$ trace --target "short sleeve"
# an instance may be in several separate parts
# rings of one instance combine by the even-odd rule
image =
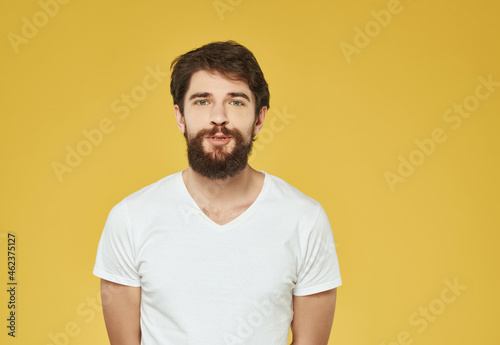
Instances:
[[[139,277],[135,263],[135,249],[133,231],[128,216],[127,208],[124,200],[113,207],[108,216],[99,242],[97,252],[93,274],[98,277],[120,284],[137,287],[141,286]]]
[[[342,284],[333,234],[328,217],[322,206],[319,204],[319,213],[316,222],[308,236],[306,245],[305,256],[297,274],[297,281],[293,290],[293,295],[300,296],[308,295],[332,289]]]

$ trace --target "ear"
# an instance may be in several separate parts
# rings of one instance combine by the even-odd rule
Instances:
[[[265,118],[267,114],[267,107],[265,106],[263,106],[259,112],[254,124],[254,135],[256,135],[259,133],[263,126]]]
[[[185,123],[185,119],[183,115],[181,114],[178,104],[174,105],[174,112],[176,119],[177,124],[180,131],[181,131],[184,135],[186,126]]]

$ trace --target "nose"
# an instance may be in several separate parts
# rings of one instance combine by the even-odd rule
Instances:
[[[210,117],[210,121],[212,125],[220,126],[224,126],[228,124],[228,119],[224,105],[219,103],[213,106]]]

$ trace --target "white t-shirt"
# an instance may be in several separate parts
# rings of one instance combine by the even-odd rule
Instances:
[[[142,334],[142,345],[168,344],[183,345],[286,345],[293,314],[292,295],[303,296],[335,288],[342,284],[332,230],[327,215],[319,203],[276,176],[261,171],[265,176],[263,188],[254,203],[238,217],[226,224],[219,225],[206,216],[188,192],[180,172],[170,175],[126,197],[113,207],[108,216],[98,247],[93,275],[120,284],[142,288],[140,325]]]

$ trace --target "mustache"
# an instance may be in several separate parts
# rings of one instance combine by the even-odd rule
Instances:
[[[206,134],[210,135],[214,135],[218,133],[222,133],[225,135],[233,135],[232,131],[231,131],[224,126],[215,126],[210,131],[206,131],[209,132]]]
[[[183,133],[184,138],[188,141],[192,140],[200,142],[206,137],[214,136],[218,133],[221,133],[226,136],[230,136],[234,138],[239,141],[244,141],[244,135],[241,131],[236,128],[231,130],[224,126],[226,125],[217,125],[207,129],[202,129],[197,132],[191,139],[188,139],[187,130]],[[252,139],[254,142],[254,135],[252,135]]]
[[[202,130],[196,135],[199,137],[211,136],[217,134],[217,133],[221,133],[227,136],[235,136],[235,133],[224,126],[215,126],[210,129]]]

